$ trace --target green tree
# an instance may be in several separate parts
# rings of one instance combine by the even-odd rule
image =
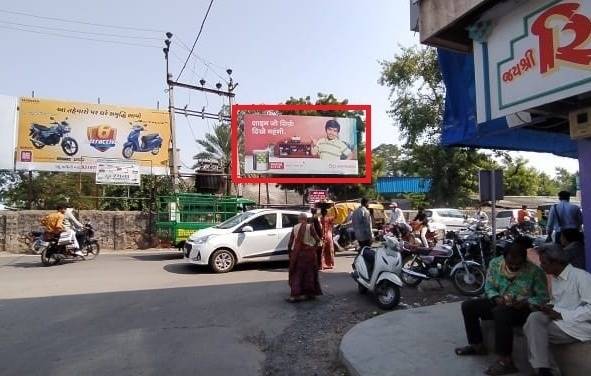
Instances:
[[[382,72],[379,83],[390,88],[391,109],[389,113],[395,121],[402,137],[408,145],[414,145],[423,142],[434,144],[439,141],[440,127],[443,116],[443,110],[445,95],[445,90],[437,59],[436,49],[428,47],[413,47],[409,48],[402,48],[400,53],[396,55],[393,61],[381,61]]]
[[[400,170],[402,174],[432,178],[432,187],[427,198],[432,205],[455,206],[469,204],[471,195],[477,193],[477,173],[479,169],[495,167],[496,163],[485,154],[471,148],[445,148],[439,145],[444,107],[445,89],[439,68],[435,49],[427,47],[402,48],[400,53],[395,56],[394,60],[381,62],[382,70],[379,83],[390,88],[391,108],[389,112],[399,130],[405,144]]]
[[[559,191],[559,185],[556,180],[551,178],[545,173],[540,173],[538,177],[539,179],[539,185],[537,191],[537,195],[544,196],[556,196]]]
[[[226,176],[225,183],[225,191],[228,196],[231,192],[231,184],[229,176],[231,165],[231,153],[230,130],[230,126],[227,124],[218,124],[213,127],[213,133],[206,133],[203,139],[196,141],[204,150],[194,156],[194,160],[205,159],[213,159],[219,161]]]
[[[398,146],[390,144],[382,144],[372,150],[372,155],[380,158],[383,162],[383,172],[378,176],[397,176],[401,174],[401,161],[402,157],[400,148]]]
[[[522,195],[526,196],[537,195],[540,182],[539,172],[534,168],[527,165],[528,161],[524,157],[520,157],[515,160],[509,158],[505,161],[504,182],[505,195],[518,196]]]
[[[88,209],[111,210],[154,210],[156,196],[170,194],[172,190],[170,176],[157,176],[143,175],[141,179],[141,185],[137,187],[111,186],[95,184],[94,174],[84,173],[34,172],[29,179],[28,172],[10,172],[10,186],[4,190],[2,198],[8,205],[20,208],[43,209],[54,209],[58,203],[68,202],[72,207],[84,210]]]
[[[565,190],[571,192],[573,195],[576,191],[576,180],[579,172],[572,174],[565,169],[561,167],[556,167],[556,176],[555,180],[558,185],[558,190]]]

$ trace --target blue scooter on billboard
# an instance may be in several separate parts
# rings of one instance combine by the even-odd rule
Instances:
[[[140,135],[145,130],[144,126],[136,124],[132,126],[131,131],[128,136],[127,141],[123,146],[122,154],[124,158],[129,159],[132,157],[135,152],[150,152],[154,155],[158,154],[162,145],[162,138],[159,134],[155,133]]]
[[[73,156],[78,152],[79,148],[77,141],[73,138],[65,135],[71,132],[71,128],[65,120],[61,122],[53,122],[48,126],[36,123],[33,123],[30,128],[29,136],[32,144],[36,149],[41,149],[46,146],[51,146],[60,144],[63,151],[67,156]],[[52,116],[50,119],[55,120]]]

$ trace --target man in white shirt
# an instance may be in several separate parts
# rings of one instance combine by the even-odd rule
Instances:
[[[477,209],[476,213],[474,217],[478,222],[484,223],[488,222],[488,215],[483,211],[481,206],[478,206]]]
[[[404,215],[402,211],[398,206],[396,202],[392,202],[390,205],[391,211],[390,215],[389,224],[392,225],[405,224],[406,222]]]
[[[581,269],[576,268],[569,264],[569,256],[558,244],[545,244],[539,248],[541,267],[547,274],[552,276],[552,291],[553,305],[535,306],[531,308],[538,310],[530,315],[524,327],[524,332],[527,339],[529,351],[529,361],[533,368],[537,369],[540,376],[552,375],[552,368],[556,368],[556,364],[550,355],[549,344],[563,344],[591,341],[591,274]]]

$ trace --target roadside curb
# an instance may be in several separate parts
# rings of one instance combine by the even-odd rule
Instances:
[[[350,376],[361,376],[361,375],[353,365],[347,358],[344,354],[342,348],[342,347],[343,346],[339,345],[339,350],[338,355],[339,359],[343,365],[347,370]],[[341,342],[341,344],[344,339],[345,338],[344,336]]]
[[[181,254],[183,253],[176,250],[177,249],[163,248],[161,249],[155,248],[151,249],[141,250],[100,250],[100,254],[109,255],[128,255],[139,254],[162,253],[176,253]],[[0,252],[0,257],[18,257],[27,256],[40,257],[37,254],[25,253]]]

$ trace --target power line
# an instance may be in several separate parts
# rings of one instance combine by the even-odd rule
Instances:
[[[49,27],[47,26],[34,25],[28,24],[18,23],[0,20],[0,23],[4,24],[20,26],[42,29],[48,30],[69,32],[74,33],[94,35],[102,36],[106,36],[120,38],[132,39],[153,40],[161,40],[161,38],[153,37],[148,37],[134,36],[119,34],[104,33],[84,31],[69,29]]]
[[[52,20],[62,22],[79,24],[119,29],[128,30],[144,31],[149,32],[165,33],[165,31],[161,30],[154,29],[140,28],[107,24],[94,23],[82,21],[77,21],[73,20],[54,17],[42,16],[29,13],[8,10],[4,9],[0,9],[0,12],[9,14],[18,15],[36,18],[41,19]]]
[[[205,15],[203,19],[197,36],[191,48],[183,66],[177,78],[177,82],[178,81],[184,70],[193,52],[198,40],[202,33],[203,29],[211,8],[213,4],[214,0],[211,0]]]
[[[202,76],[203,78],[210,68],[214,74],[219,78],[227,83],[228,83],[227,79],[218,73],[213,67],[213,66],[217,67],[221,69],[226,69],[226,68],[216,63],[206,59],[190,49],[186,43],[181,39],[177,37],[176,40],[178,40],[183,48],[189,51],[189,59],[192,55],[196,60],[202,61],[201,62],[207,69]]]
[[[182,62],[183,61],[181,57],[173,51],[170,51],[170,52],[175,59],[180,62]],[[198,75],[196,71],[190,67],[188,69],[196,76]]]
[[[110,40],[99,39],[93,38],[81,37],[70,35],[38,31],[0,25],[0,28],[5,29],[16,31],[20,31],[32,33],[49,36],[54,36],[66,38],[84,40],[115,44],[135,46],[139,47],[156,48],[160,48],[159,46],[142,44],[129,42]]]

